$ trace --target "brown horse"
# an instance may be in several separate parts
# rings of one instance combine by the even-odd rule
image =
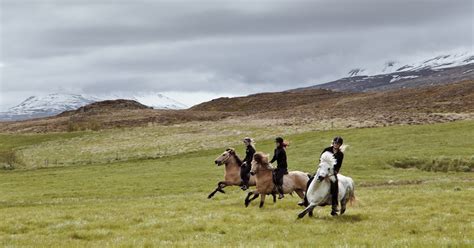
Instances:
[[[268,155],[259,152],[254,155],[254,159],[252,162],[251,174],[255,176],[256,186],[256,190],[252,192],[249,192],[245,200],[245,205],[247,208],[251,201],[255,199],[261,194],[260,209],[264,204],[266,195],[270,194],[274,195],[277,191],[275,185],[273,181],[273,168],[268,161]],[[309,175],[306,173],[298,171],[291,171],[286,175],[284,175],[283,182],[283,190],[284,194],[290,194],[296,192],[301,199],[304,199],[304,195],[306,190],[307,183],[309,179]],[[253,194],[254,196],[250,198]]]
[[[241,166],[242,162],[238,156],[233,148],[228,148],[218,157],[216,158],[215,163],[218,166],[225,164],[225,168],[224,181],[219,181],[216,188],[213,192],[209,194],[208,199],[212,198],[217,192],[225,193],[226,192],[222,189],[228,186],[241,186],[243,182],[240,175]],[[255,186],[255,176],[251,176],[249,182],[249,186]]]

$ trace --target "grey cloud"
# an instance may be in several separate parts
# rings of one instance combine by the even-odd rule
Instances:
[[[437,55],[454,49],[472,49],[473,6],[471,1],[376,1],[372,0],[354,1],[265,1],[257,3],[253,1],[202,1],[198,2],[176,1],[102,1],[92,4],[87,1],[43,1],[39,2],[3,0],[1,4],[1,49],[0,60],[5,66],[0,68],[2,93],[25,90],[46,91],[62,87],[85,92],[130,91],[137,90],[228,92],[241,94],[285,89],[323,82],[343,76],[350,68],[376,65],[385,61]]]

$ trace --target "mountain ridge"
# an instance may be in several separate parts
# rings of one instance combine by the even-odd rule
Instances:
[[[46,117],[53,116],[61,113],[67,111],[75,110],[79,108],[95,102],[109,100],[124,99],[133,100],[156,109],[182,109],[188,107],[175,100],[158,93],[154,92],[146,94],[140,92],[134,95],[122,93],[121,94],[97,95],[99,96],[90,95],[63,93],[52,93],[41,96],[30,96],[19,104],[3,112],[0,112],[0,121],[10,121],[23,120]]]

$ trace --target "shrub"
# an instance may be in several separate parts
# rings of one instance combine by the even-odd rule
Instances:
[[[18,156],[15,152],[14,150],[8,150],[4,151],[0,151],[0,163],[2,168],[5,169],[13,169],[19,165],[21,164],[21,162]]]
[[[409,168],[416,168],[421,170],[428,171],[446,172],[450,171],[465,172],[470,172],[474,171],[474,157],[469,158],[455,157],[439,157],[431,159],[410,157],[394,160],[389,162],[389,165],[393,167],[406,169]]]

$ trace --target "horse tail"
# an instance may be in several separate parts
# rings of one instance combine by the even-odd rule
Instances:
[[[351,206],[353,206],[353,205],[357,200],[355,194],[355,188],[353,180],[351,183],[352,188],[351,186],[351,191],[349,193],[349,201]]]

